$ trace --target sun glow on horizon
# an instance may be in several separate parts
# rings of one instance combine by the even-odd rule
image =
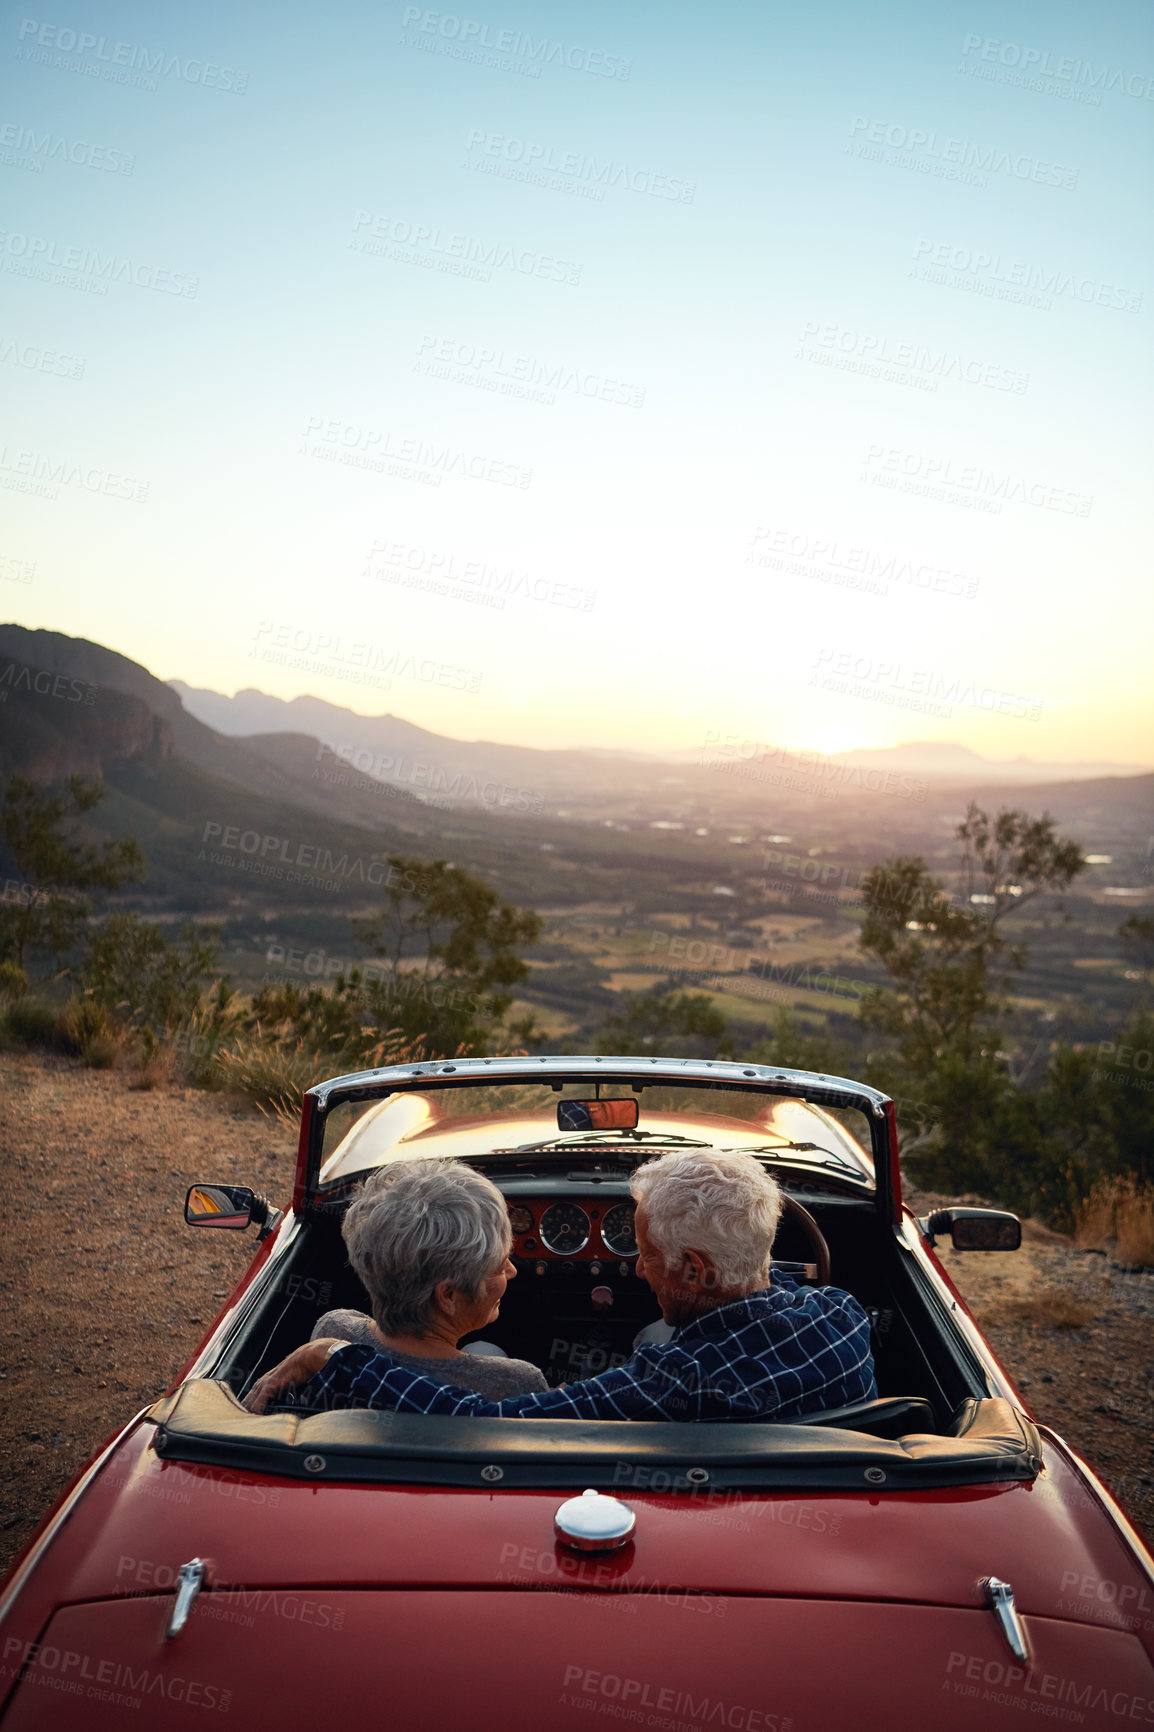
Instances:
[[[843,729],[835,730],[823,730],[807,735],[805,739],[796,743],[791,749],[798,751],[816,752],[826,756],[838,756],[849,752],[868,748],[870,743],[860,735]]]

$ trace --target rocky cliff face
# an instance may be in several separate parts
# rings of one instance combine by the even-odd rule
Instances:
[[[0,624],[0,674],[12,658],[34,668],[55,674],[60,672],[103,689],[110,688],[141,700],[149,710],[175,726],[183,714],[183,707],[178,696],[169,686],[123,655],[94,642],[43,629],[32,629],[13,624]]]
[[[136,759],[158,767],[174,755],[173,732],[167,721],[155,714],[141,697],[93,684],[85,679],[9,657],[0,652],[0,779],[19,774],[38,784],[50,784],[75,773],[101,781],[116,767]]]

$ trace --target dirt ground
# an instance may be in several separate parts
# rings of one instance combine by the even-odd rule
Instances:
[[[0,1357],[0,1445],[7,1468],[0,1500],[0,1569],[8,1563],[69,1480],[107,1438],[161,1393],[186,1363],[254,1254],[255,1233],[197,1231],[184,1226],[181,1208],[188,1185],[198,1179],[247,1183],[282,1203],[291,1192],[295,1139],[250,1108],[195,1089],[132,1090],[128,1072],[86,1070],[76,1061],[35,1054],[0,1054],[0,1122],[3,1126],[3,1157],[0,1163],[0,1278],[7,1317]]]
[[[935,1248],[944,1267],[965,1298],[989,1342],[1038,1422],[1051,1428],[1090,1465],[1115,1496],[1146,1541],[1154,1548],[1154,1270],[1127,1272],[1112,1265],[1103,1253],[1078,1251],[1069,1240],[1028,1219],[1017,1252],[955,1252],[947,1239],[939,1238]],[[906,1187],[906,1202],[920,1216],[948,1202]]]
[[[8,1314],[0,1361],[0,1446],[8,1468],[0,1501],[0,1571],[5,1568],[71,1477],[110,1435],[160,1394],[188,1360],[252,1256],[256,1235],[192,1231],[182,1224],[183,1194],[194,1179],[249,1183],[282,1204],[290,1193],[295,1137],[242,1104],[192,1089],[133,1090],[130,1073],[89,1071],[70,1060],[36,1054],[0,1054],[0,1120],[4,1128],[0,1189],[0,1277]],[[1056,1429],[1100,1474],[1150,1541],[1154,1536],[1154,1273],[1125,1274],[1029,1223],[1020,1252],[955,1254],[946,1244],[941,1257],[1038,1419]],[[920,1214],[932,1200],[912,1198]]]

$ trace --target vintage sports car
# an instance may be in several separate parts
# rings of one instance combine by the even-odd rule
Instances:
[[[218,1714],[243,1727],[581,1728],[612,1722],[679,1731],[806,1732],[1015,1727],[1051,1721],[1092,1728],[1154,1726],[1154,1577],[1151,1558],[1101,1483],[1059,1438],[1034,1422],[934,1255],[935,1235],[971,1250],[1014,1248],[1021,1232],[1012,1215],[958,1208],[918,1221],[902,1206],[894,1108],[883,1095],[847,1079],[723,1062],[557,1057],[438,1062],[337,1078],[305,1096],[294,1197],[284,1212],[215,1174],[189,1192],[185,1215],[199,1231],[260,1227],[253,1263],[176,1387],[126,1425],[67,1491],[9,1578],[0,1604],[3,1728],[204,1728]],[[639,1163],[684,1147],[750,1151],[778,1177],[788,1200],[774,1255],[800,1278],[847,1288],[870,1315],[879,1398],[792,1422],[637,1423],[275,1408],[257,1417],[241,1404],[253,1381],[306,1339],[324,1310],[368,1303],[344,1256],[341,1216],[365,1174],[402,1155],[453,1156],[485,1172],[508,1198],[516,1267],[489,1345],[540,1365],[550,1383],[573,1382],[625,1359],[658,1308],[637,1272],[629,1180]]]

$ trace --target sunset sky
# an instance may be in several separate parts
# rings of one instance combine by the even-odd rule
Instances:
[[[546,745],[688,749],[727,734],[831,751],[917,739],[957,740],[993,756],[1151,764],[1151,182],[1154,34],[1146,5],[849,3],[535,4],[489,0],[458,14],[399,4],[83,4],[56,12],[11,12],[1,26],[2,339],[3,618],[94,639],[191,686],[315,695],[459,736]]]

